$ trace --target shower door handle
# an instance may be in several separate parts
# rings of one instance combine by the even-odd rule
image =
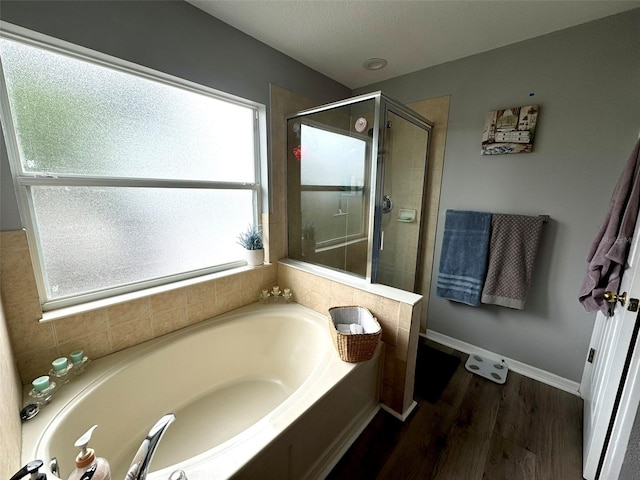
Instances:
[[[380,251],[382,251],[384,248],[384,230],[382,230],[381,233],[380,247]]]

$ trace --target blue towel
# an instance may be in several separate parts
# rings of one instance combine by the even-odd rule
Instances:
[[[487,270],[488,253],[491,229],[491,213],[465,211],[447,210],[446,214],[445,227],[439,269],[436,294],[441,297],[473,306],[479,305]]]

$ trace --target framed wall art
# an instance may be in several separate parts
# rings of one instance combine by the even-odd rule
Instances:
[[[539,111],[539,105],[529,105],[492,111],[486,114],[482,140],[482,155],[488,155],[522,153],[528,153],[532,151]]]

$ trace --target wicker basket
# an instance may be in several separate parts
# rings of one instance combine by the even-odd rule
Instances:
[[[329,308],[330,325],[329,326],[335,347],[341,359],[347,362],[354,363],[369,360],[373,355],[379,342],[382,331],[380,326],[376,319],[366,308],[358,306],[342,306]],[[350,324],[355,323],[362,326],[365,333],[359,334],[348,334],[338,331],[336,324]]]

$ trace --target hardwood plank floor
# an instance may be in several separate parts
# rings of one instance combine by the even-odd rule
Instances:
[[[421,339],[430,346],[460,358],[460,363],[437,401],[433,404],[416,395],[417,407],[404,424],[384,411],[380,411],[328,476],[328,480],[413,479],[464,480],[582,480],[582,401],[579,397],[559,390],[513,372],[509,372],[506,384],[500,385],[468,372],[464,367],[467,355],[438,344]]]

